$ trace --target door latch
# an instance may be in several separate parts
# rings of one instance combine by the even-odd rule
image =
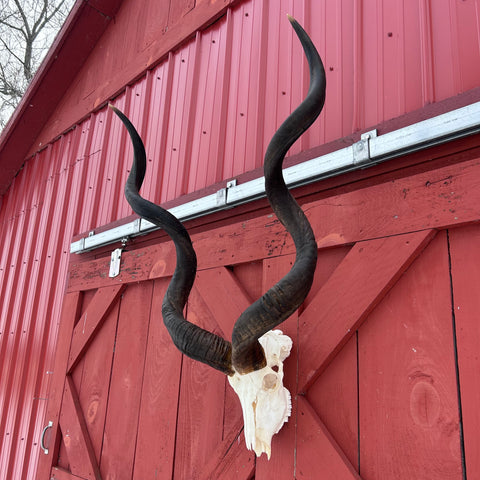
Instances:
[[[122,240],[122,246],[114,250],[111,254],[110,266],[109,273],[109,278],[114,278],[120,274],[121,259],[122,253],[125,248],[126,244],[128,240],[128,237],[123,237]]]

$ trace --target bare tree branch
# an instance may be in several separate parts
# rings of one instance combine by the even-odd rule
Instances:
[[[25,30],[25,36],[28,37],[30,36],[30,30],[28,22],[24,11],[18,0],[14,0],[17,10],[21,17],[23,21],[23,27]]]
[[[0,0],[0,129],[3,128],[16,105],[17,105],[60,27],[63,23],[75,0],[12,0]]]
[[[14,58],[20,63],[18,64],[23,64],[23,59],[16,55],[16,54],[6,43],[3,38],[0,38],[0,42],[1,42],[5,50]]]

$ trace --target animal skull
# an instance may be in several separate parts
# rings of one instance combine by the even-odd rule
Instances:
[[[249,450],[254,450],[258,457],[264,452],[270,460],[271,450],[271,442],[273,435],[278,432],[291,414],[291,399],[289,391],[283,385],[283,361],[289,356],[292,345],[292,340],[280,330],[271,330],[258,339],[263,348],[267,363],[266,367],[243,375],[237,372],[227,378],[239,397],[243,411],[244,423],[244,432],[246,445]]]

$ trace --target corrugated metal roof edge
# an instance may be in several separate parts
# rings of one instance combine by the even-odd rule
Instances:
[[[29,86],[20,103],[0,136],[0,196],[5,193],[14,177],[22,167],[30,147],[52,113],[73,79],[121,5],[122,1],[110,0],[77,0],[63,26]],[[88,35],[84,35],[88,28]]]
[[[421,122],[450,113],[480,102],[480,86],[467,92],[434,104],[430,104],[421,109],[406,114],[383,123],[327,144],[316,147],[285,159],[284,169],[295,166],[313,159],[337,152],[360,142],[364,133],[376,130],[376,134],[380,136],[407,128]],[[181,210],[182,206],[192,204],[199,200],[203,200],[209,197],[213,198],[231,182],[235,181],[234,189],[237,184],[241,185],[263,178],[263,169],[259,168],[229,180],[224,180],[208,187],[183,196],[162,205],[167,210]],[[75,235],[72,240],[72,245],[83,241],[93,235],[101,237],[103,233],[113,231],[132,223],[132,228],[141,228],[140,223],[134,225],[138,216],[132,215],[127,217],[97,228],[93,231]],[[406,154],[416,151],[417,147],[406,148]],[[137,229],[132,235],[140,233]],[[379,162],[371,162],[370,165],[374,165]],[[472,134],[468,130],[465,135]],[[400,148],[399,155],[404,151]],[[425,147],[432,146],[434,142]],[[149,230],[147,225],[145,233]],[[441,138],[438,143],[442,143]],[[230,208],[237,205],[233,204]]]
[[[0,136],[0,197],[6,192],[11,182],[31,154],[32,145],[53,112],[75,76],[121,6],[123,0],[77,0],[70,14],[12,117]],[[225,0],[213,8],[204,8],[192,24],[191,32],[182,28],[174,29],[166,34],[169,38],[166,50],[155,52],[155,58],[150,58],[146,69],[144,59],[139,59],[134,68],[127,72],[128,78],[119,75],[118,80],[98,103],[95,110],[102,108],[110,99],[120,94],[125,88],[158,63],[170,51],[175,49],[194,34],[199,29],[205,28],[219,17],[227,8],[243,0]],[[74,124],[61,126],[55,138],[69,130],[94,111],[89,108],[76,118]]]

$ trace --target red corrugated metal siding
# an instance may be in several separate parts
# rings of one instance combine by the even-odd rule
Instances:
[[[72,87],[72,82],[104,31],[116,14],[122,2],[121,0],[77,0],[59,34],[35,75],[24,96],[7,125],[0,134],[0,195],[4,194],[17,172],[21,167],[32,145],[52,114],[61,98]],[[51,138],[60,136],[64,128]],[[49,125],[56,125],[52,121]]]
[[[245,1],[183,47],[133,85],[127,95],[127,108],[134,108],[133,116],[147,137],[148,155],[159,164],[168,181],[155,196],[165,201],[261,166],[263,152],[273,132],[304,95],[308,87],[307,70],[300,47],[285,18],[287,12],[293,13],[307,28],[325,60],[328,79],[328,94],[324,116],[292,150],[292,154],[342,137],[478,86],[480,75],[478,19],[478,2],[432,1],[413,2],[381,1],[289,1],[274,2]],[[113,37],[109,48],[119,50]],[[54,116],[65,117],[61,106]],[[73,105],[67,102],[62,108],[71,109]],[[88,63],[87,73],[96,67]],[[110,45],[102,43],[103,51]]]
[[[323,118],[291,149],[292,154],[344,136],[478,86],[480,75],[480,62],[462,66],[469,74],[459,75],[448,54],[456,37],[455,22],[441,36],[432,23],[435,16],[450,16],[453,4],[442,2],[412,6],[412,2],[366,2],[358,4],[353,2],[244,2],[206,31],[202,33],[127,91],[119,107],[136,108],[130,114],[144,133],[148,155],[164,182],[154,197],[163,202],[262,166],[263,152],[273,132],[304,95],[308,87],[308,75],[300,48],[285,19],[286,12],[293,12],[311,33],[325,61],[328,79],[328,94]],[[471,42],[468,48],[472,59],[479,56],[478,42]],[[464,26],[477,38],[477,24],[470,19]],[[439,49],[447,48],[442,54],[436,54]],[[439,41],[450,36],[450,42]],[[432,51],[439,57],[433,60]],[[458,81],[449,81],[457,75]]]
[[[33,162],[29,162],[17,178],[7,198],[14,216],[8,219],[2,214],[2,272],[1,291],[2,305],[1,383],[2,387],[0,432],[2,437],[2,478],[20,479],[25,477],[26,472],[30,471],[28,478],[34,478],[35,461],[47,393],[48,373],[52,368],[51,357],[57,330],[62,287],[65,282],[65,270],[68,260],[68,238],[71,234],[71,222],[67,221],[70,202],[65,202],[67,190],[71,187],[71,177],[66,174],[69,160],[68,142],[66,138],[47,149]]]
[[[414,2],[393,0],[373,1],[278,1],[246,0],[170,56],[114,100],[116,104],[130,115],[146,142],[149,172],[143,191],[148,198],[163,202],[259,167],[270,135],[304,95],[308,86],[307,68],[298,44],[284,15],[291,12],[306,26],[325,61],[328,79],[327,104],[321,118],[291,151],[297,153],[478,86],[480,76],[479,19],[480,2],[447,0]],[[104,107],[27,161],[2,200],[0,215],[0,340],[1,478],[35,478],[35,468],[54,352],[67,266],[69,245],[72,236],[127,216],[132,213],[123,198],[123,187],[132,154],[121,123]]]

